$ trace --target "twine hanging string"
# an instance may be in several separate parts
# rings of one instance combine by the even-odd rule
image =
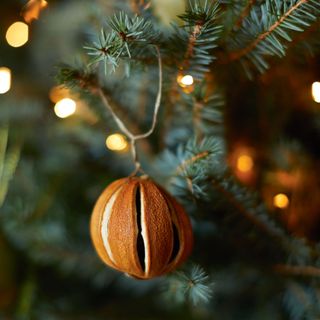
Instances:
[[[104,104],[110,112],[122,133],[127,136],[129,140],[131,148],[131,154],[135,165],[135,169],[131,175],[136,175],[139,171],[144,173],[141,167],[138,157],[136,147],[136,141],[149,137],[154,131],[157,122],[157,118],[160,106],[162,93],[162,62],[159,48],[156,46],[154,46],[156,50],[158,59],[159,81],[158,90],[154,107],[153,117],[151,126],[149,130],[142,134],[136,135],[131,132],[117,115],[111,106],[106,96],[101,88],[98,89],[98,92]]]

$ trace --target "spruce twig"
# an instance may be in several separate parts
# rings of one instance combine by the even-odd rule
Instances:
[[[203,151],[193,156],[188,159],[185,160],[177,167],[176,174],[182,173],[182,171],[186,169],[186,167],[191,165],[196,162],[209,156],[210,154],[210,152],[208,151]]]
[[[227,190],[228,189],[223,188],[219,182],[213,179],[211,181],[214,188],[225,197],[232,206],[249,221],[258,228],[266,234],[267,234],[273,237],[283,239],[283,234],[279,231],[277,231],[273,229],[268,228],[268,226],[247,210],[244,205],[237,200],[232,193]]]
[[[244,20],[248,15],[253,6],[255,5],[256,1],[257,0],[248,0],[248,2],[247,4],[242,11],[238,19],[235,24],[236,27],[239,28],[240,28]]]
[[[238,51],[229,53],[229,57],[230,61],[233,61],[238,60],[252,51],[258,44],[264,40],[280,26],[293,12],[297,10],[304,4],[308,2],[308,0],[300,0],[298,3],[293,6],[286,12],[272,25],[263,33],[258,36],[254,41],[249,44],[244,48]]]

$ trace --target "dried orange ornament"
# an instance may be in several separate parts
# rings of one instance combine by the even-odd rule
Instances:
[[[193,242],[193,236],[190,221],[184,210],[171,195],[147,177],[128,177],[113,182],[103,191],[96,203],[91,218],[91,237],[96,250],[100,257],[108,266],[139,279],[149,279],[170,272],[182,263],[191,253]]]

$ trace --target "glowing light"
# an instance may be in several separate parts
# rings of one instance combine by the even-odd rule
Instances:
[[[252,157],[248,155],[242,155],[238,157],[236,165],[238,170],[242,172],[247,172],[251,171],[254,165],[254,163]]]
[[[286,195],[282,193],[278,193],[280,194],[275,195],[273,199],[273,202],[274,206],[278,208],[283,209],[287,208],[289,204],[289,200],[287,196],[288,195]]]
[[[29,36],[29,29],[28,25],[23,22],[14,22],[8,29],[6,33],[6,39],[9,45],[13,47],[20,47],[27,43]]]
[[[191,86],[194,82],[194,80],[192,76],[191,75],[187,75],[181,76],[183,75],[178,75],[177,80],[177,81],[180,86],[184,88],[185,87]]]
[[[48,4],[47,1],[43,0],[29,0],[25,6],[23,8],[21,13],[24,19],[27,23],[31,23],[33,20],[37,20],[39,17],[42,10],[47,7]]]
[[[70,116],[75,113],[76,109],[76,102],[73,100],[68,98],[64,98],[56,103],[54,110],[55,114],[60,118],[66,118]]]
[[[116,133],[117,134],[113,134],[107,137],[106,142],[106,144],[107,148],[113,151],[125,151],[128,147],[128,143],[126,139],[122,134]]]
[[[312,96],[314,101],[318,103],[320,103],[320,82],[314,82],[312,85]]]
[[[11,87],[11,70],[5,67],[1,67],[0,70],[0,94],[3,94],[9,91]]]

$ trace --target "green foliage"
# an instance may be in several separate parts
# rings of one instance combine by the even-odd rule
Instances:
[[[190,123],[194,125],[195,133],[200,133],[206,135],[221,135],[223,132],[223,111],[225,104],[225,100],[222,94],[218,89],[210,96],[206,96],[208,91],[208,87],[206,83],[202,83],[202,84],[195,86],[195,89],[193,93],[183,95],[183,100],[187,101],[186,102],[186,108],[184,108],[180,115],[184,118],[184,122],[190,117]]]
[[[149,22],[143,18],[138,16],[134,16],[133,18],[129,18],[124,12],[120,12],[118,15],[116,14],[110,19],[109,24],[112,29],[121,37],[123,43],[143,42],[149,44],[153,43],[158,37],[158,33],[154,31],[153,25],[150,20]],[[128,56],[131,57],[130,52],[128,52]]]
[[[248,17],[243,21],[242,26],[237,32],[233,34],[232,39],[229,43],[229,50],[231,50],[231,59],[240,60],[247,73],[250,74],[250,64],[254,65],[261,73],[269,67],[266,56],[274,56],[283,57],[286,53],[286,43],[292,41],[292,35],[296,32],[302,32],[307,28],[316,20],[320,10],[320,3],[316,0],[305,1],[297,0],[284,1],[280,0],[267,0],[266,2],[253,7]]]
[[[119,64],[120,60],[126,60],[139,57],[141,53],[141,45],[146,51],[149,44],[154,44],[158,37],[158,33],[154,31],[152,23],[139,16],[135,16],[131,18],[123,12],[120,12],[119,15],[115,14],[109,21],[109,25],[112,29],[110,33],[102,29],[98,38],[91,46],[85,46],[89,55],[94,56],[94,58],[91,62],[92,65],[103,61],[106,73],[108,65],[111,72],[115,72],[115,71]]]
[[[297,283],[293,282],[288,282],[288,286],[283,298],[285,306],[289,315],[291,320],[298,320],[302,319],[309,320],[317,319],[320,315],[320,296],[318,290],[309,287],[302,284]]]
[[[205,303],[208,303],[212,297],[213,293],[213,289],[214,285],[210,281],[209,277],[206,273],[200,266],[196,265],[192,265],[185,270],[179,271],[172,274],[167,277],[166,294],[166,298],[170,301],[174,301],[177,303],[185,303],[186,301],[190,302],[194,306]]]
[[[220,0],[220,4],[225,7],[225,9],[223,13],[224,32],[227,36],[232,30],[237,29],[242,26],[241,25],[242,21],[246,14],[247,9],[250,9],[251,5],[255,2],[251,0]]]
[[[210,3],[207,1],[203,4],[199,1],[189,1],[189,7],[184,14],[179,16],[184,22],[183,26],[179,27],[175,26],[174,30],[169,43],[169,47],[170,53],[174,53],[179,66],[183,70],[184,74],[190,74],[196,79],[202,79],[205,73],[209,71],[209,66],[215,58],[212,52],[213,49],[217,47],[217,42],[221,34],[222,28],[218,21],[219,13],[219,6],[217,1]],[[181,63],[181,57],[185,58]]]

